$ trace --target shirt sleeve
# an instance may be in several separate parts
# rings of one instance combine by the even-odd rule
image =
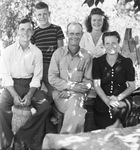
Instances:
[[[98,58],[94,58],[93,61],[92,75],[92,78],[95,79],[101,79],[101,73],[98,61]]]
[[[43,58],[42,53],[38,48],[37,51],[35,55],[34,62],[33,66],[34,64],[34,71],[32,79],[30,85],[30,87],[34,87],[39,88],[40,86],[40,82],[42,78],[43,74]]]
[[[12,47],[10,47],[12,46],[8,47],[2,51],[1,60],[2,66],[1,64],[2,69],[1,67],[2,82],[2,86],[4,87],[9,86],[13,86],[14,84],[10,71],[10,61],[11,51]]]
[[[65,80],[60,77],[59,64],[61,58],[58,49],[53,53],[53,54],[51,59],[48,73],[48,79],[50,84],[56,89],[60,91],[62,91],[70,88],[71,83]]]
[[[87,60],[84,73],[83,83],[90,86],[91,88],[92,84],[92,57],[89,55],[90,56],[88,60],[87,58]]]
[[[60,26],[58,26],[57,31],[57,40],[65,39],[64,38],[64,34]]]
[[[132,60],[130,58],[126,58],[125,69],[126,67],[126,81],[135,81],[135,69],[134,69]]]

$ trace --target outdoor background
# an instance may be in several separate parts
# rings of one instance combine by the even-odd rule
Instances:
[[[26,16],[30,17],[34,22],[35,20],[32,9],[31,9],[36,2],[41,1],[39,0],[0,0],[0,52],[2,51],[4,47],[6,47],[15,41],[16,36],[16,32],[15,32],[17,25],[18,21],[25,16]],[[103,4],[99,2],[97,6],[98,7],[102,9],[109,18],[109,22],[110,26],[109,30],[115,30],[119,32],[121,36],[121,45],[123,42],[124,35],[126,27],[127,28],[132,28],[132,36],[139,36],[140,39],[140,11],[135,13],[134,5],[134,1],[139,3],[140,0],[104,0]],[[93,4],[91,8],[86,4],[82,4],[86,1],[84,0],[41,0],[48,4],[50,8],[51,13],[50,20],[53,23],[62,27],[64,34],[66,33],[66,27],[69,22],[73,21],[77,21],[83,24],[84,30],[85,31],[84,21],[87,16],[92,8],[97,7],[94,5]],[[65,45],[67,41],[65,38]],[[2,69],[1,65],[0,67],[0,71]],[[140,5],[138,8],[140,9]]]

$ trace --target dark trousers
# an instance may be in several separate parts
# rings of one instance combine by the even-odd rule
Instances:
[[[31,101],[31,105],[36,109],[36,113],[30,118],[29,119],[24,126],[20,128],[20,130],[16,133],[17,137],[18,137],[27,144],[28,147],[32,148],[36,147],[37,149],[42,146],[41,145],[44,137],[46,133],[45,134],[46,123],[46,119],[51,110],[51,106],[49,102],[46,98],[46,96],[44,92],[39,90],[37,90],[33,97]],[[4,144],[4,146],[9,145],[10,145],[13,137],[12,129],[11,125],[12,113],[11,108],[13,105],[13,99],[11,95],[8,90],[5,89],[1,94],[0,97],[0,131],[1,129],[0,136],[0,143]],[[22,99],[28,92],[29,90],[29,84],[31,80],[32,79],[14,79],[14,87],[17,92]]]

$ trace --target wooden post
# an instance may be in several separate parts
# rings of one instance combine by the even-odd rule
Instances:
[[[132,39],[132,28],[126,28],[125,35],[124,34],[124,39],[122,49],[122,54],[124,57],[128,57],[131,58],[134,63],[137,61],[136,45],[137,43],[133,37]]]

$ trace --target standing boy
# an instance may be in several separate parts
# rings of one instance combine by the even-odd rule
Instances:
[[[48,95],[52,101],[52,88],[48,81],[48,70],[50,62],[50,60],[54,51],[58,48],[63,46],[63,43],[64,35],[60,26],[55,25],[50,23],[49,21],[50,13],[49,8],[47,4],[43,2],[40,2],[35,5],[35,15],[38,26],[35,30],[34,33],[34,34],[31,39],[31,42],[34,44],[42,51],[43,55],[43,80],[42,80],[46,87],[48,91]]]

